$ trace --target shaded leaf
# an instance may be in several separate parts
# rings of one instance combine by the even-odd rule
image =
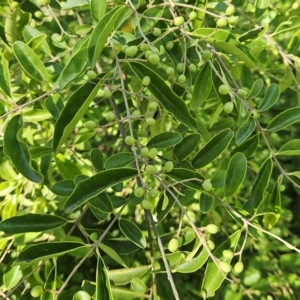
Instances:
[[[98,170],[103,170],[104,166],[104,160],[102,151],[99,149],[92,149],[91,154],[91,161],[94,167]]]
[[[268,86],[265,92],[265,95],[260,104],[258,108],[258,112],[262,112],[268,109],[274,105],[278,99],[280,94],[280,90],[278,85],[276,84],[272,84]]]
[[[142,232],[138,227],[136,224],[129,220],[123,218],[119,220],[119,227],[123,234],[131,241],[141,248],[145,248],[147,244],[145,237],[144,237]]]
[[[103,212],[108,213],[112,212],[113,211],[113,207],[110,199],[107,193],[105,192],[104,192],[99,195],[89,200],[90,205],[91,205]]]
[[[55,265],[50,271],[46,280],[44,287],[44,291],[41,296],[41,300],[55,300],[56,294],[53,292],[50,291],[55,291],[57,286],[57,268]]]
[[[262,79],[257,79],[254,83],[248,96],[249,99],[253,98],[259,95],[262,89],[264,84]]]
[[[251,118],[249,118],[239,127],[236,133],[235,138],[236,145],[239,146],[244,140],[248,138],[250,134],[254,131],[255,127],[255,121]]]
[[[108,273],[104,262],[100,255],[99,257],[98,255],[97,264],[96,283],[96,299],[111,300],[113,300],[110,283],[108,276]]]
[[[75,188],[75,184],[73,180],[62,180],[56,183],[51,187],[51,191],[55,194],[62,196],[70,196],[74,190]]]
[[[210,194],[202,192],[200,196],[199,203],[201,213],[205,214],[209,212],[211,209],[214,203],[214,199]],[[214,187],[214,188],[216,187],[212,184]]]
[[[175,145],[173,153],[176,159],[180,161],[182,161],[188,158],[198,146],[200,142],[201,137],[200,135],[195,133],[196,134],[191,134],[183,138],[181,142],[176,145]]]
[[[11,81],[9,71],[9,65],[7,60],[2,56],[0,59],[0,88],[3,92],[3,93],[9,97],[11,97]]]
[[[259,139],[259,135],[257,134],[253,136],[245,141],[237,147],[232,150],[231,155],[233,155],[238,152],[242,152],[246,157],[250,157],[256,150],[258,145]]]
[[[63,110],[64,106],[61,95],[56,93],[52,96],[48,97],[45,101],[45,105],[47,109],[51,114],[56,121],[58,119],[60,115],[62,110]]]

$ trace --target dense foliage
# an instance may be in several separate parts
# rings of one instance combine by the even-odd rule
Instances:
[[[0,299],[121,299],[267,299],[300,299],[299,265],[300,241],[299,237],[300,137],[299,133],[300,109],[299,59],[300,31],[299,2],[289,1],[251,0],[213,1],[203,0],[129,1],[89,0],[35,0],[15,2],[0,0],[0,127],[1,131],[0,150]]]

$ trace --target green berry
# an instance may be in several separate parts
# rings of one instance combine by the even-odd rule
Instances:
[[[208,50],[204,50],[201,55],[202,55],[203,60],[207,61],[208,60],[211,58],[211,51]]]
[[[106,112],[105,119],[109,122],[110,122],[114,121],[115,117],[115,114],[112,112],[108,112],[107,114]]]
[[[150,56],[150,55],[154,54],[153,53],[151,50],[148,50],[145,52],[145,56],[148,61]]]
[[[233,15],[235,12],[235,6],[233,5],[229,5],[226,10],[225,12],[227,16],[228,15],[229,17],[229,15]]]
[[[233,102],[229,102],[225,103],[225,104],[223,108],[224,111],[228,114],[232,112],[234,107],[234,106]]]
[[[179,16],[174,19],[174,24],[175,26],[179,26],[183,24],[184,22],[184,18],[181,16]]]
[[[15,1],[11,3],[11,8],[14,9],[15,9],[19,7],[19,3]]]
[[[43,287],[39,285],[34,286],[31,290],[30,293],[33,298],[36,298],[40,296],[43,292]]]
[[[227,259],[232,259],[234,255],[234,253],[232,251],[228,250],[223,250],[223,252],[222,253],[224,258]]]
[[[107,99],[111,98],[112,94],[113,93],[109,90],[104,90],[102,96]]]
[[[243,271],[244,267],[243,262],[240,261],[238,262],[234,265],[234,271],[237,273],[241,273]]]
[[[91,239],[94,243],[98,238],[98,234],[96,232],[92,232],[94,233],[90,234],[89,239],[90,237],[90,241]]]
[[[126,49],[129,47],[126,43],[126,45],[123,45],[121,49],[123,53],[126,53]]]
[[[230,272],[232,268],[230,264],[229,263],[224,261],[220,261],[219,264],[220,269],[224,272],[226,273]]]
[[[233,26],[235,26],[236,25],[238,21],[238,17],[236,16],[230,16],[228,20],[228,23]]]
[[[179,83],[183,84],[186,80],[186,76],[184,74],[180,74],[182,75],[179,75],[177,80],[178,80]]]
[[[139,198],[144,196],[144,189],[141,187],[137,187],[134,191],[134,195]]]
[[[170,42],[167,42],[166,47],[169,51],[170,50],[174,47],[174,43],[172,41],[168,41]]]
[[[247,96],[248,92],[244,89],[238,89],[237,92],[236,92],[239,97],[244,98]]]
[[[156,120],[154,118],[150,117],[148,117],[148,119],[147,117],[145,121],[148,126],[154,126],[156,124]]]
[[[147,199],[143,199],[142,203],[141,204],[144,209],[146,209],[150,210],[153,206],[153,202],[151,200]]]
[[[138,47],[136,46],[130,46],[126,48],[125,53],[128,57],[132,57],[136,55],[138,51]]]
[[[155,148],[151,148],[149,151],[149,155],[148,153],[149,158],[153,159],[157,156],[158,152],[159,151]]]
[[[37,27],[37,23],[33,20],[31,20],[30,25],[32,28],[36,28]]]
[[[86,74],[87,75],[89,79],[93,79],[97,78],[97,73],[96,72],[92,70],[88,70]]]
[[[152,174],[156,173],[156,171],[157,171],[155,166],[151,165],[147,165],[149,166],[146,166],[145,170],[147,174],[151,175]]]
[[[154,188],[155,189],[151,189],[148,194],[150,198],[154,198],[153,199],[159,196],[160,192],[159,190]]]
[[[166,70],[167,75],[172,76],[173,76],[175,72],[174,68],[170,67],[169,66]]]
[[[207,240],[207,245],[210,250],[214,250],[215,249],[215,245],[213,241],[209,240]]]
[[[132,136],[126,136],[125,139],[125,143],[130,146],[134,145],[135,141],[134,137]]]
[[[74,294],[73,299],[74,300],[90,300],[91,298],[90,296],[87,292],[83,291],[78,291],[78,292]]]
[[[191,93],[187,93],[186,96],[186,100],[191,100],[192,98],[192,94]]]
[[[217,233],[219,229],[217,225],[213,224],[208,224],[206,227],[206,231],[211,234],[215,234]]]
[[[143,42],[140,46],[140,51],[145,52],[148,50],[149,50],[149,48],[148,44],[144,43]]]
[[[212,185],[210,181],[210,180],[207,179],[203,181],[202,186],[205,191],[210,192],[212,189]]]
[[[176,67],[177,72],[181,72],[179,73],[183,72],[184,68],[184,64],[182,63],[178,63]]]
[[[279,191],[282,192],[285,190],[285,186],[281,184],[280,186],[279,184]]]
[[[140,110],[134,110],[131,115],[133,118],[136,118],[140,117],[141,113]]]
[[[173,170],[174,166],[173,162],[171,161],[167,161],[165,164],[164,168],[166,172],[171,172]]]
[[[250,116],[254,119],[255,119],[259,118],[260,114],[254,109],[250,111]]]
[[[156,110],[158,106],[157,102],[153,102],[155,101],[151,102],[148,104],[148,109],[152,111]]]
[[[225,95],[229,94],[230,90],[230,87],[228,85],[224,84],[223,84],[219,86],[218,90],[220,94]]]
[[[168,246],[168,250],[173,253],[173,252],[177,251],[177,250],[179,246],[178,240],[177,238],[173,238],[169,241]]]
[[[144,157],[148,157],[149,155],[149,149],[147,147],[143,147],[142,149],[141,147],[141,155]]]
[[[190,64],[189,67],[190,72],[195,73],[197,70],[197,68],[195,64]]]
[[[94,121],[90,120],[86,122],[85,121],[84,125],[87,129],[92,130],[96,128],[97,127],[97,123]]]
[[[142,83],[144,86],[148,86],[150,84],[150,80],[151,81],[149,76],[145,76],[142,81]]]
[[[151,64],[156,65],[159,63],[160,59],[160,57],[156,54],[154,53],[150,55],[148,59],[148,60]]]
[[[216,25],[219,27],[225,27],[226,26],[228,22],[227,23],[227,19],[223,18],[221,18],[217,20]]]
[[[42,11],[36,11],[34,14],[35,17],[38,18],[42,18],[44,15]]]
[[[197,17],[197,13],[194,11],[193,11],[189,13],[189,19],[192,20],[196,19]]]
[[[161,34],[161,29],[156,27],[154,29],[153,27],[152,33],[155,37],[159,37]]]

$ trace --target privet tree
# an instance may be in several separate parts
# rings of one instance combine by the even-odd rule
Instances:
[[[204,0],[156,1],[130,0],[126,1],[86,0],[49,1],[37,0],[15,2],[1,0],[0,13],[1,56],[0,61],[1,139],[0,192],[1,221],[0,225],[1,299],[136,299],[297,299],[300,291],[299,268],[299,161],[300,148],[299,65],[300,11],[298,2],[258,0],[208,1]]]

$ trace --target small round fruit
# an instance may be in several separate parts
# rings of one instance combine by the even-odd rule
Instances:
[[[238,17],[236,16],[230,16],[228,20],[228,23],[233,26],[235,26],[236,25],[238,21]]]
[[[142,83],[144,86],[148,86],[149,85],[151,80],[149,76],[145,76],[142,81]]]
[[[136,118],[140,117],[141,113],[140,110],[134,110],[131,115],[133,118]]]
[[[281,184],[279,186],[279,191],[282,192],[285,190],[285,186]]]
[[[235,12],[235,6],[233,5],[229,5],[226,9],[225,13],[229,16],[229,15],[233,15]]]
[[[33,298],[36,298],[40,296],[43,292],[43,287],[39,285],[34,286],[31,290],[30,293]]]
[[[156,27],[154,29],[153,27],[152,33],[155,37],[159,37],[161,34],[161,29]]]
[[[130,146],[134,145],[135,141],[134,137],[132,136],[126,136],[125,139],[125,143]]]
[[[145,147],[141,148],[141,155],[144,157],[148,157],[149,155],[149,151],[148,147]]]
[[[257,96],[254,100],[255,103],[257,103],[261,102],[262,98],[258,97]]]
[[[151,102],[148,104],[148,109],[152,111],[156,110],[158,106],[157,102],[153,102],[155,101]]]
[[[212,189],[212,185],[209,179],[207,179],[203,181],[202,186],[205,191],[210,192]]]
[[[154,54],[153,53],[151,50],[147,50],[145,53],[145,56],[147,60],[149,59],[150,55]]]
[[[170,50],[174,47],[174,43],[172,41],[168,41],[170,42],[167,42],[166,47],[169,51]]]
[[[173,170],[174,166],[173,162],[171,161],[167,161],[165,164],[164,168],[166,172],[171,172]]]
[[[225,102],[225,106],[224,104],[223,110],[228,114],[232,112],[234,107],[233,101],[232,103],[231,101],[226,103]]]
[[[189,67],[190,72],[195,73],[197,70],[197,68],[195,64],[190,64]]]
[[[193,11],[189,13],[189,19],[192,20],[196,19],[197,17],[197,13],[194,11]]]
[[[220,261],[219,264],[220,269],[224,272],[226,273],[230,272],[232,268],[230,264],[229,263],[224,261]]]
[[[37,27],[37,23],[33,20],[31,20],[30,25],[32,28],[36,28]]]
[[[154,188],[155,189],[151,189],[148,194],[150,198],[154,198],[153,199],[159,196],[160,192],[159,190]]]
[[[173,238],[169,241],[168,246],[168,250],[173,253],[173,252],[177,251],[178,247],[179,247],[179,243],[177,238]]]
[[[184,68],[184,63],[178,63],[176,67],[177,72],[181,72],[179,73],[183,72]]]
[[[148,44],[144,43],[143,42],[140,46],[140,51],[145,52],[148,50],[149,50],[149,48]]]
[[[147,174],[151,175],[152,174],[156,173],[156,171],[157,171],[155,166],[151,165],[147,165],[149,166],[146,166],[145,170]]]
[[[96,72],[92,70],[88,70],[86,74],[87,75],[89,79],[93,79],[97,78],[97,73]]]
[[[160,57],[156,54],[154,53],[150,55],[148,59],[148,60],[151,64],[156,65],[159,63],[160,59]]]
[[[130,46],[126,48],[125,53],[128,57],[132,57],[136,55],[138,51],[138,47],[136,46]]]
[[[208,60],[211,58],[211,51],[208,50],[204,50],[201,55],[202,55],[203,60],[207,61]]]
[[[177,16],[179,17],[174,18],[174,24],[175,26],[179,26],[183,24],[184,22],[184,18],[181,16]]]
[[[153,204],[153,202],[151,200],[147,199],[143,199],[142,203],[141,204],[144,209],[146,209],[150,210],[152,208]]]
[[[127,45],[123,45],[121,48],[122,52],[125,53],[126,53],[126,50],[129,46],[126,44]]]
[[[217,233],[219,229],[217,225],[213,224],[208,224],[206,227],[206,231],[211,234],[215,234]]]
[[[175,72],[174,68],[170,67],[169,66],[166,70],[167,75],[172,76],[173,76]]]
[[[243,262],[240,261],[238,262],[234,265],[234,271],[237,273],[241,273],[243,271],[244,267]]]
[[[60,35],[59,36],[58,35],[56,39],[58,43],[61,43],[63,41],[63,37],[64,36]]]
[[[215,249],[215,245],[213,241],[211,240],[207,240],[207,245],[210,250],[214,250]]]
[[[192,94],[191,93],[187,93],[186,96],[186,100],[191,100],[192,98]]]
[[[158,152],[159,151],[155,148],[151,148],[149,151],[149,155],[148,153],[149,158],[153,159],[157,156]]]
[[[222,253],[224,258],[227,259],[232,259],[234,255],[234,253],[232,251],[228,250],[223,250],[223,252]]]
[[[237,92],[236,92],[239,97],[244,98],[247,96],[248,92],[244,89],[238,89]]]
[[[92,130],[96,128],[97,127],[97,123],[94,121],[90,120],[86,122],[85,121],[84,125],[87,129]]]
[[[96,232],[92,232],[94,233],[91,233],[89,237],[91,241],[92,240],[94,243],[98,238],[98,234]]]
[[[250,111],[250,116],[254,119],[255,119],[259,118],[260,114],[254,109]]]
[[[81,290],[74,294],[73,299],[76,300],[89,300],[91,299],[90,295],[86,292]]]
[[[15,9],[19,7],[19,3],[15,1],[11,3],[11,8],[14,9]]]
[[[111,98],[112,94],[113,93],[109,90],[104,90],[102,96],[107,99]]]
[[[50,3],[50,0],[42,0],[42,5],[46,6],[47,5]]]
[[[230,90],[230,86],[226,85],[227,84],[223,84],[219,86],[218,90],[220,94],[225,95],[229,94]]]
[[[217,20],[216,25],[219,27],[225,27],[226,26],[228,22],[227,23],[227,19],[223,18],[221,18]]]
[[[141,187],[137,187],[134,191],[134,195],[138,198],[145,196],[144,195],[144,189]]]
[[[147,117],[145,121],[148,126],[154,126],[156,124],[156,120],[154,118],[150,117],[148,117],[148,119]]]
[[[177,80],[178,80],[179,83],[183,84],[186,80],[186,76],[184,74],[180,74],[182,75],[179,75]]]
[[[42,18],[44,15],[42,11],[36,11],[34,14],[35,17],[38,18]]]

